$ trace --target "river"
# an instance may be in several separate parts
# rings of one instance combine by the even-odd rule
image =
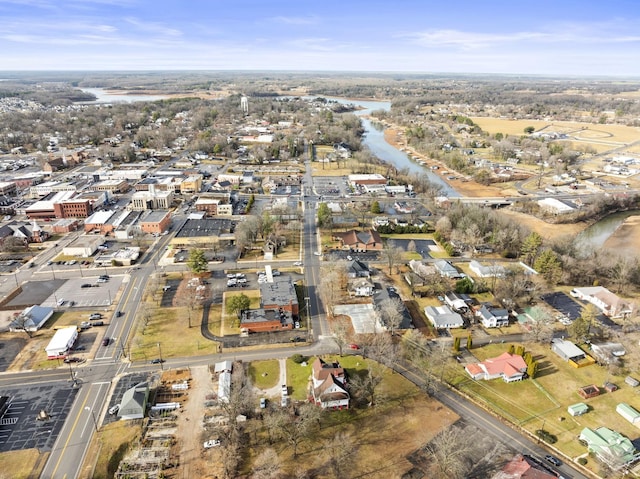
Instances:
[[[640,215],[640,211],[635,210],[624,211],[611,214],[600,220],[587,228],[578,235],[575,240],[575,244],[579,247],[595,249],[602,247],[607,240],[626,219],[631,216],[636,216]]]
[[[357,105],[363,109],[355,111],[355,114],[361,117],[362,124],[365,131],[363,142],[376,157],[385,162],[395,165],[398,169],[407,168],[411,173],[422,174],[426,174],[431,182],[441,187],[442,194],[452,198],[461,196],[458,192],[439,176],[433,173],[428,169],[410,160],[407,153],[401,151],[387,142],[384,137],[384,129],[376,128],[372,121],[363,117],[370,115],[372,111],[379,110],[389,111],[391,107],[391,102],[377,101],[371,101],[349,100],[341,98],[335,98],[327,97],[327,99],[336,101],[340,103]]]
[[[129,103],[144,101],[155,101],[170,98],[166,95],[152,95],[130,94],[108,93],[110,92],[102,88],[83,88],[82,91],[93,95],[97,98],[93,101],[76,102],[79,104],[93,104],[116,103],[120,102]]]

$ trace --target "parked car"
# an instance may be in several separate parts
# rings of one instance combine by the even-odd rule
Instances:
[[[286,396],[288,393],[288,388],[286,384],[283,384],[281,387],[282,395]]]
[[[84,321],[80,323],[80,329],[87,329],[92,327],[92,323],[91,323],[87,321]]]
[[[265,409],[266,407],[267,402],[266,398],[262,397],[264,398],[260,398],[260,409]]]
[[[108,410],[109,414],[114,415],[119,411],[121,405],[117,404],[113,406]]]
[[[546,455],[544,458],[546,461],[552,464],[557,467],[561,466],[562,462],[557,458],[554,456],[550,455]]]
[[[61,298],[57,302],[58,307],[59,306],[63,306],[66,302],[67,301]]]
[[[216,440],[209,440],[204,442],[203,447],[206,449],[218,446],[220,446],[221,443],[220,440],[214,439]]]
[[[102,319],[102,317],[103,317],[101,313],[93,313],[89,316],[89,320],[93,320]]]
[[[65,363],[78,363],[86,361],[84,360],[86,359],[75,357],[67,357],[62,361]]]
[[[358,345],[354,343],[348,345],[349,349],[355,350],[359,350],[360,349],[359,345]]]
[[[92,326],[103,326],[104,324],[105,323],[101,320],[96,321],[92,322]]]

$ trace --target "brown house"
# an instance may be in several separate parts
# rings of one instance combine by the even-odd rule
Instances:
[[[351,230],[343,233],[334,233],[334,238],[341,242],[341,248],[357,252],[380,251],[383,249],[383,243],[381,238],[377,231],[373,230],[361,231]]]

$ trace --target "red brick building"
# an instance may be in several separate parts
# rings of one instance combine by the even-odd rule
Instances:
[[[171,225],[171,213],[167,210],[149,210],[140,218],[139,223],[142,232],[152,234],[161,234],[168,230]]]

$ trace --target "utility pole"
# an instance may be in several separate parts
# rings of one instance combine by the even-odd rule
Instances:
[[[93,411],[90,407],[86,406],[85,405],[84,409],[89,412],[93,420],[93,421],[95,432],[98,432],[98,427],[96,419]]]
[[[161,348],[160,342],[157,343],[157,344],[159,352],[159,356],[160,362],[161,370],[163,370],[163,361],[162,357]]]

